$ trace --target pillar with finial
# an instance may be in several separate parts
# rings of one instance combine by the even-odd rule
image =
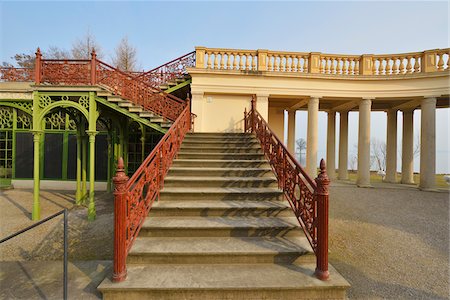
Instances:
[[[36,55],[35,62],[35,84],[37,85],[41,83],[41,64],[42,56],[39,46],[35,54]]]
[[[245,106],[244,111],[244,132],[247,132],[247,110]]]
[[[125,281],[127,275],[126,264],[127,249],[126,246],[126,218],[127,204],[126,193],[127,195],[126,185],[129,179],[124,170],[124,162],[122,156],[118,160],[116,175],[113,179],[115,188],[114,193],[114,251],[113,274],[112,280],[115,282]]]
[[[91,75],[90,77],[91,81],[91,85],[95,85],[97,84],[96,63],[96,58],[97,56],[94,48],[93,47],[91,54],[91,65],[90,67],[91,71]]]
[[[315,181],[317,185],[315,193],[315,197],[317,202],[317,232],[316,265],[315,276],[321,280],[326,280],[329,278],[328,263],[328,230],[329,208],[329,185],[330,181],[326,171],[326,167],[324,159],[321,159],[320,164],[320,172]]]

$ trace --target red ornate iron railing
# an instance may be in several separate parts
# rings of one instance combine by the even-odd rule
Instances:
[[[37,50],[36,55],[35,65],[34,69],[24,68],[0,68],[0,79],[3,81],[35,81],[36,84],[85,85],[101,85],[116,94],[144,108],[168,119],[174,121],[178,118],[186,106],[186,101],[164,92],[158,88],[151,85],[142,78],[138,78],[128,73],[123,72],[97,59],[94,51],[90,60],[69,60],[43,59],[39,49]]]
[[[149,155],[130,179],[125,174],[123,161],[120,157],[116,175],[113,179],[116,187],[114,193],[115,197],[114,203],[115,207],[114,218],[115,222],[114,253],[114,262],[113,281],[118,282],[126,279],[126,258],[133,243],[138,235],[142,225],[151,208],[154,201],[159,197],[159,193],[163,186],[164,178],[168,171],[171,164],[177,153],[186,134],[191,129],[191,119],[190,106],[188,105]]]
[[[9,82],[26,82],[33,81],[34,79],[34,69],[30,68],[22,68],[4,67],[0,67],[0,81]]]
[[[326,171],[324,159],[322,159],[320,165],[320,173],[314,182],[298,162],[274,133],[263,118],[256,109],[255,104],[255,96],[252,99],[252,107],[249,113],[244,112],[244,116],[245,132],[251,132],[255,133],[261,144],[264,153],[276,175],[279,184],[279,188],[283,190],[285,196],[289,202],[291,207],[316,255],[316,276],[320,279],[325,280],[329,278],[328,265],[328,200],[329,196],[328,189],[329,181]]]
[[[195,67],[195,56],[196,52],[193,51],[162,65],[155,68],[151,70],[141,74],[139,77],[152,86],[159,87],[167,83],[175,80],[182,77],[187,74],[186,67]]]

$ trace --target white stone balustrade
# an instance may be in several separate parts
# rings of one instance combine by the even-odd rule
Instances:
[[[421,52],[375,55],[368,54],[360,55],[342,55],[313,52],[291,52],[262,50],[248,50],[213,48],[196,47],[196,68],[202,68],[218,70],[261,71],[292,73],[307,73],[326,74],[340,76],[357,76],[361,75],[390,76],[445,71],[449,69],[449,48],[429,50]]]

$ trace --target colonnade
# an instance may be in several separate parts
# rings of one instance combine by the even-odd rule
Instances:
[[[385,182],[397,183],[397,115],[400,111],[403,115],[402,150],[401,155],[402,162],[400,183],[407,184],[414,184],[413,169],[414,152],[413,133],[413,110],[420,106],[422,112],[420,142],[420,177],[419,188],[426,190],[435,188],[436,140],[436,97],[424,97],[419,100],[415,100],[386,110],[387,115],[386,150],[386,170]],[[340,115],[339,151],[337,177],[341,180],[348,180],[348,116],[351,109],[334,110],[328,110],[327,135],[327,150],[326,159],[329,178],[336,179],[336,112]],[[358,129],[358,163],[356,184],[360,187],[370,187],[370,168],[371,164],[370,143],[371,138],[370,125],[370,120],[373,98],[362,98],[354,105],[358,107],[359,114]],[[318,118],[320,97],[309,97],[307,104],[308,119],[307,130],[306,171],[313,179],[317,174]],[[288,110],[287,148],[295,154],[295,110]],[[276,132],[279,137],[283,138],[283,132]],[[270,118],[266,112],[268,119],[271,124]],[[260,98],[257,97],[257,105]],[[278,131],[280,126],[276,126]]]

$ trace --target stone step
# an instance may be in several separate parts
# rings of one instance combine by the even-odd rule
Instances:
[[[190,176],[167,176],[164,180],[164,186],[167,187],[234,187],[245,188],[250,187],[254,188],[263,187],[278,187],[278,180],[274,177],[204,177],[196,176],[198,177]]]
[[[262,236],[273,237],[278,236],[282,237],[291,236],[303,236],[304,234],[296,218],[294,217],[192,217],[154,217],[148,216],[144,222],[139,233],[139,237],[255,237]]]
[[[103,294],[104,300],[121,298],[134,299],[163,299],[167,300],[186,299],[232,299],[236,300],[259,299],[281,299],[285,300],[296,299],[346,299],[346,291],[349,287],[349,283],[330,265],[330,280],[322,281],[314,277],[315,264],[303,264],[299,266],[291,264],[226,264],[218,266],[214,264],[183,264],[179,265],[173,264],[157,264],[153,265],[129,265],[128,270],[127,280],[113,284],[110,278],[105,279],[98,288]]]
[[[134,113],[138,113],[143,112],[143,108],[139,106],[132,106],[134,107],[129,107],[128,110],[129,112]]]
[[[139,113],[139,116],[142,118],[150,118],[155,116],[155,114],[152,114],[154,113],[144,111],[144,112]]]
[[[270,166],[266,160],[233,160],[211,159],[174,159],[172,166],[175,167],[207,167],[209,168],[214,167],[233,168],[231,167],[242,168],[247,168],[247,167],[251,168],[262,167],[266,168]]]
[[[209,153],[205,152],[201,153],[195,152],[190,152],[184,151],[178,153],[178,158],[181,159],[209,159],[232,160],[260,160],[264,159],[264,154],[262,153]]]
[[[297,237],[143,237],[138,237],[135,241],[132,248],[127,257],[127,263],[132,264],[236,264],[245,263],[249,264],[264,263],[315,263],[315,258],[314,253],[307,239],[303,236]]]
[[[205,199],[212,200],[262,200],[268,201],[277,200],[283,200],[283,192],[276,188],[239,188],[227,187],[205,188],[172,187],[164,187],[160,193],[160,201],[173,200],[201,200]]]
[[[135,105],[131,102],[127,101],[122,101],[124,102],[118,102],[118,106],[121,107],[129,108],[134,106]]]
[[[153,123],[160,123],[164,121],[165,120],[161,117],[154,116],[156,117],[150,117],[150,121]]]
[[[228,147],[223,145],[221,146],[211,146],[209,147],[203,146],[204,147],[187,145],[182,145],[179,153],[189,152],[214,153],[262,153],[262,151],[260,147],[260,145],[256,144],[245,147]]]
[[[203,167],[205,168],[185,167],[171,167],[169,171],[168,176],[219,176],[227,177],[225,176],[250,177],[272,177],[274,176],[271,168],[267,167],[255,168],[211,168]]]
[[[168,201],[158,201],[154,203],[149,216],[170,216],[174,217],[181,216],[196,216],[201,217],[216,216],[249,217],[292,217],[294,214],[290,206],[287,201],[263,201],[265,200],[254,201],[248,200],[240,201],[226,200],[228,201],[206,200],[200,200]]]
[[[196,137],[186,136],[183,141],[183,142],[190,143],[205,143],[203,142],[219,144],[230,143],[237,143],[244,144],[258,142],[255,137],[232,137],[228,138],[220,137],[216,138],[212,137]]]
[[[196,132],[192,133],[189,133],[185,136],[190,137],[212,137],[216,138],[231,137],[252,137],[256,136],[252,133],[231,132],[225,132],[221,133],[213,132]]]

